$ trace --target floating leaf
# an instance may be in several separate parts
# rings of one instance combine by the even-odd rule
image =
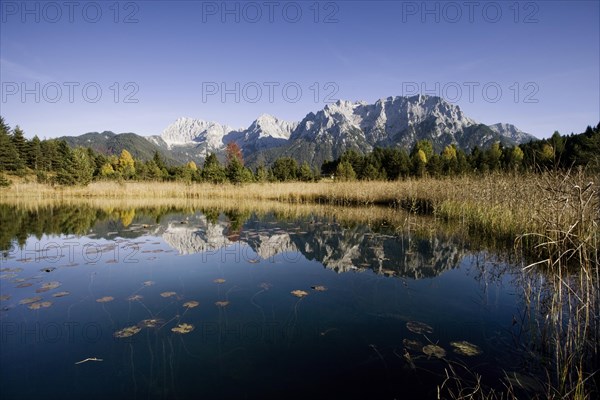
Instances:
[[[20,283],[20,284],[15,287],[17,288],[24,288],[32,286],[32,283]]]
[[[226,307],[229,303],[229,301],[218,301],[214,303],[216,304],[215,305],[219,307]]]
[[[33,310],[37,310],[43,308],[47,308],[51,306],[52,304],[52,302],[46,301],[42,302],[35,302],[28,305],[29,308]]]
[[[140,332],[141,328],[137,326],[130,326],[116,332],[115,331],[114,336],[118,338],[125,338],[130,337]]]
[[[290,293],[296,297],[301,298],[302,298],[308,295],[309,294],[305,291],[301,290],[295,290]]]
[[[151,280],[143,282],[143,286],[148,287],[153,285],[156,283],[153,281],[149,281]]]
[[[414,351],[421,351],[423,347],[423,344],[419,341],[417,340],[403,339],[403,344],[406,349]]]
[[[0,301],[6,301],[10,299],[11,297],[11,295],[0,295]]]
[[[269,290],[272,286],[272,284],[265,282],[261,282],[263,283],[259,284],[259,287],[266,291],[267,290]]]
[[[146,319],[139,322],[137,326],[141,328],[155,328],[159,327],[164,324],[164,320],[155,318],[153,319]]]
[[[41,297],[37,296],[33,297],[27,298],[21,300],[18,304],[25,305],[33,303],[38,302],[41,300]]]
[[[194,330],[194,326],[190,324],[184,323],[180,323],[175,327],[170,330],[173,331],[173,332],[181,334],[186,334]]]
[[[421,334],[429,333],[430,335],[433,331],[433,328],[429,325],[425,323],[417,321],[410,321],[406,323],[406,325],[407,329],[414,333]]]
[[[452,342],[450,343],[453,348],[454,352],[455,352],[461,355],[468,356],[474,356],[478,355],[482,353],[481,349],[476,345],[466,341],[461,341],[457,342]]]
[[[213,282],[218,284],[222,284],[226,282],[226,280],[222,278],[218,278],[214,280],[213,281]]]
[[[194,308],[198,306],[199,306],[199,302],[195,301],[189,301],[183,304],[183,306],[187,308]]]
[[[101,303],[106,303],[114,300],[114,297],[110,296],[104,296],[104,297],[97,299],[96,298],[96,302]]]
[[[164,292],[160,293],[160,296],[164,298],[166,298],[171,297],[176,295],[176,292],[168,291],[166,292]]]
[[[51,281],[53,282],[49,282],[42,284],[42,286],[40,288],[36,289],[36,293],[40,293],[55,289],[61,286],[61,283],[57,281]]]
[[[437,345],[429,344],[431,345],[427,345],[422,348],[423,353],[429,356],[434,356],[438,358],[442,358],[446,356],[446,351],[441,347]]]
[[[130,296],[126,299],[129,301],[138,301],[144,298],[142,297],[144,296],[138,295],[137,294],[135,295]]]
[[[56,298],[64,297],[70,295],[70,292],[66,291],[61,291],[63,292],[58,292],[53,294],[52,296]]]
[[[312,289],[316,291],[321,292],[327,291],[327,287],[321,285],[317,285],[315,286],[311,286],[311,290]]]

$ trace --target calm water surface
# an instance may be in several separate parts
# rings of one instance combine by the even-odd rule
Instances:
[[[514,339],[518,332],[518,298],[512,266],[501,263],[487,252],[469,252],[468,243],[430,232],[421,235],[376,224],[338,222],[334,219],[309,215],[297,218],[281,218],[272,213],[225,214],[215,211],[153,215],[133,211],[115,216],[98,211],[89,216],[83,210],[19,212],[5,207],[2,211],[1,308],[0,396],[4,399],[21,398],[73,399],[304,398],[435,398],[448,366],[465,367],[482,376],[486,386],[502,388],[503,371],[520,371],[520,356],[514,352]],[[466,340],[479,355],[467,355],[456,346]],[[130,327],[122,338],[114,334]]]

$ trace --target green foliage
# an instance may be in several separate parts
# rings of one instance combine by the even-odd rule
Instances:
[[[0,171],[16,171],[22,168],[23,164],[18,151],[15,145],[11,134],[10,133],[10,128],[0,116]]]
[[[344,181],[354,181],[356,178],[356,174],[353,168],[351,163],[348,161],[343,161],[338,164],[335,176],[337,180]]]
[[[206,159],[202,171],[202,178],[204,181],[216,184],[222,183],[227,180],[226,171],[221,165],[217,157],[213,152]]]
[[[275,179],[279,181],[284,181],[295,180],[298,175],[298,163],[294,158],[288,157],[277,158],[274,163],[272,169],[272,173]]]
[[[417,152],[422,151],[425,157],[425,158],[424,162],[427,163],[428,161],[432,156],[434,152],[433,149],[433,145],[431,141],[427,140],[419,140],[415,145],[411,153],[411,155],[413,155]]]
[[[429,176],[434,177],[470,174],[485,174],[491,171],[502,171],[516,173],[522,171],[537,171],[549,169],[566,170],[576,167],[600,173],[600,124],[594,127],[588,126],[584,133],[563,136],[556,132],[548,139],[534,141],[517,146],[508,146],[505,141],[497,141],[482,150],[475,145],[469,155],[454,145],[448,145],[438,154],[434,153],[431,141],[421,140],[416,143],[410,154],[400,147],[375,148],[371,153],[362,154],[355,150],[348,150],[337,159],[323,162],[320,170],[313,171],[309,163],[304,161],[299,168],[297,160],[291,157],[282,157],[275,159],[270,169],[261,163],[254,174],[244,166],[241,150],[234,142],[229,143],[226,150],[227,164],[223,167],[215,154],[209,154],[201,171],[192,160],[170,168],[159,151],[154,149],[145,161],[136,155],[139,151],[120,149],[116,156],[111,140],[137,142],[137,135],[129,134],[116,135],[110,132],[82,135],[90,140],[97,138],[107,146],[100,153],[88,147],[70,147],[70,141],[58,139],[40,140],[36,135],[28,141],[18,125],[13,131],[0,116],[0,171],[27,178],[34,173],[38,182],[66,185],[86,185],[94,179],[130,179],[154,181],[177,180],[188,182],[204,181],[218,184],[228,181],[234,183],[301,180],[306,182],[318,180],[320,175],[335,176],[341,180],[391,180]],[[0,175],[2,185],[7,185],[10,180],[4,175]],[[477,129],[489,129],[480,125]]]
[[[61,167],[58,171],[56,177],[56,182],[61,185],[69,186],[78,185],[88,185],[92,179],[95,167],[93,162],[90,158],[86,149],[79,147],[73,150],[72,151],[64,141],[59,146],[59,153],[61,156]]]
[[[11,181],[5,177],[3,173],[0,173],[0,187],[9,187],[12,183],[12,181]]]
[[[228,164],[226,168],[226,175],[228,180],[232,183],[236,184],[247,183],[253,181],[254,177],[251,171],[244,167],[241,161],[237,156],[233,155],[229,160]]]
[[[262,164],[260,164],[257,168],[255,174],[255,180],[258,182],[262,182],[260,183],[267,182],[269,179],[269,172],[266,167]]]
[[[306,182],[313,181],[315,178],[313,174],[313,172],[309,164],[305,161],[300,168],[299,171],[298,180]]]

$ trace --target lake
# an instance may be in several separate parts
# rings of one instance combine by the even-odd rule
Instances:
[[[394,220],[351,217],[353,210],[285,212],[205,208],[163,208],[115,209],[76,205],[33,208],[0,205],[2,259],[0,266],[1,315],[0,392],[2,398],[95,399],[117,398],[142,399],[235,398],[435,398],[449,371],[453,371],[469,386],[480,375],[485,386],[502,390],[507,375],[526,381],[532,372],[519,345],[525,327],[521,318],[520,265],[511,265],[502,250],[473,245],[474,239],[437,227],[436,222],[400,216]],[[532,383],[522,390],[537,390]]]

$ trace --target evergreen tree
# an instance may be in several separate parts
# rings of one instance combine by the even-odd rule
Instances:
[[[27,158],[26,157],[27,166],[32,169],[35,170],[41,169],[42,152],[42,148],[40,139],[35,135],[32,140],[28,143]]]
[[[360,178],[364,180],[371,181],[377,180],[380,178],[380,174],[376,167],[371,163],[367,163]]]
[[[202,171],[202,180],[216,184],[225,182],[227,178],[225,170],[221,165],[218,159],[214,153],[211,153],[206,159]]]
[[[308,182],[314,180],[314,178],[312,170],[310,166],[307,161],[305,161],[300,168],[298,177],[300,181]]]
[[[435,154],[433,154],[430,158],[426,165],[426,169],[428,173],[431,177],[437,178],[441,176],[442,172],[442,161],[439,155]]]
[[[267,170],[263,164],[261,164],[257,167],[255,175],[255,180],[258,182],[267,182],[269,178],[269,175]]]
[[[354,181],[356,178],[356,174],[353,168],[351,163],[348,161],[343,161],[338,164],[338,166],[336,172],[336,179],[342,181]]]
[[[295,180],[298,174],[298,166],[297,162],[294,158],[288,157],[282,157],[277,159],[276,159],[273,165],[272,170],[273,175],[276,180],[281,181]]]
[[[0,127],[0,171],[15,171],[19,169],[22,165],[18,152],[5,125],[3,121]]]
[[[28,154],[28,146],[27,139],[25,138],[23,130],[17,125],[13,131],[11,139],[18,153],[19,157],[19,165],[22,169],[25,165],[25,160],[27,160]]]

